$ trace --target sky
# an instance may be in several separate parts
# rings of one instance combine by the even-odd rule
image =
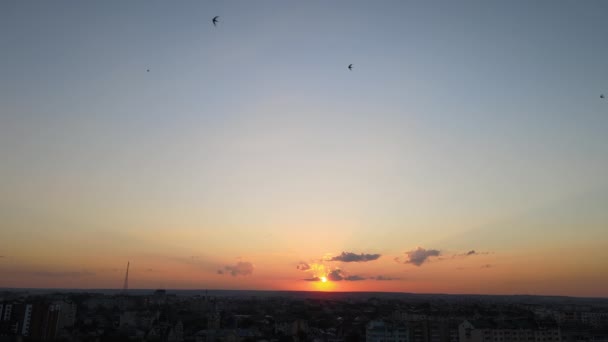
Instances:
[[[0,287],[121,288],[129,260],[131,288],[301,290],[608,296],[608,100],[599,97],[608,93],[608,1],[212,1],[5,1],[0,2]],[[216,27],[210,19],[220,16]]]

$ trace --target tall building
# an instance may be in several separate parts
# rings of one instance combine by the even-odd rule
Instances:
[[[56,304],[51,304],[43,302],[21,303],[17,302],[15,303],[4,303],[0,304],[0,336],[20,336],[29,337],[35,340],[53,340],[56,336],[61,310],[61,306]]]
[[[55,304],[41,303],[33,303],[31,309],[29,334],[25,335],[37,340],[45,341],[54,339],[56,335],[60,315],[61,307]]]
[[[22,312],[23,303],[6,303],[0,303],[0,336],[14,336],[19,333],[19,329],[21,325],[17,318],[24,315],[20,314],[21,310]]]
[[[31,325],[31,321],[33,309],[33,305],[31,304],[27,304],[26,303],[25,308],[23,315],[23,321],[21,329],[21,335],[25,336],[29,336],[30,335]]]
[[[52,303],[59,306],[60,311],[58,324],[57,329],[61,329],[73,327],[76,321],[76,315],[77,309],[76,304],[70,301],[64,300],[59,300]]]

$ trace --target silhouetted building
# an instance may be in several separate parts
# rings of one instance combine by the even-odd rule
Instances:
[[[366,328],[366,342],[409,342],[409,336],[408,329],[402,324],[394,324],[388,323],[381,321],[371,321]]]
[[[0,336],[22,336],[41,341],[52,340],[56,337],[58,329],[61,309],[61,305],[57,304],[51,304],[44,302],[36,302],[32,303],[5,303],[1,304],[0,313],[2,320],[0,326]]]
[[[514,320],[510,321],[492,320],[476,320],[472,321],[465,321],[459,325],[459,338],[460,342],[530,342],[534,341],[539,342],[561,342],[560,332],[558,327],[541,327],[533,321],[527,320]]]

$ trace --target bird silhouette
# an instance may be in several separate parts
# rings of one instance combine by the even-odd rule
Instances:
[[[150,69],[145,70],[148,72],[150,72]]]
[[[605,98],[604,94],[601,94],[600,97],[602,99],[604,99]]]
[[[212,20],[213,25],[216,26],[217,26],[219,16],[215,16]]]
[[[354,64],[349,64],[348,69],[352,71],[353,65]]]

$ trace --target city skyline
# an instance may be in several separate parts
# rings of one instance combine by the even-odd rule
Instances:
[[[527,294],[608,297],[608,133],[608,101],[599,96],[608,92],[608,2],[541,1],[327,2],[201,2],[119,1],[89,2],[63,1],[36,3],[5,1],[0,4],[0,161],[0,288],[120,288],[130,261],[129,287],[138,288],[404,292],[468,294]]]

